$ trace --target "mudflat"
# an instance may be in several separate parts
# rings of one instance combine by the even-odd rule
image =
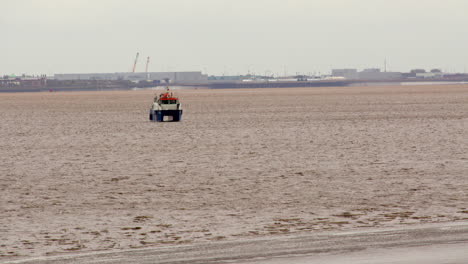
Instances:
[[[38,93],[0,93],[0,260],[16,258],[115,249],[113,250],[212,241],[234,240],[253,237],[316,232],[322,230],[342,230],[441,222],[468,221],[468,85],[441,85],[437,86],[413,86],[211,90],[206,89],[176,91],[184,107],[182,122],[153,123],[148,121],[148,113],[155,91],[76,92]]]

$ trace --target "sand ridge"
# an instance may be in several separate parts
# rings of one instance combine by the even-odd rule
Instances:
[[[0,94],[0,192],[0,255],[3,259],[113,249],[122,249],[207,241],[229,240],[255,236],[277,235],[324,230],[468,220],[468,140],[466,133],[468,126],[468,85],[445,85],[447,86],[258,89],[226,90],[177,90],[184,106],[183,121],[178,123],[153,123],[148,121],[148,109],[155,91],[81,92]]]

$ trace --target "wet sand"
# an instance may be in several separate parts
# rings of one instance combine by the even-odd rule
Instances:
[[[185,108],[182,123],[153,123],[148,121],[148,109],[155,91],[79,92],[0,94],[0,192],[0,260],[29,256],[39,256],[103,250],[112,250],[214,241],[287,234],[306,234],[320,230],[342,230],[439,222],[468,221],[468,85],[446,85],[445,86],[259,89],[247,90],[181,90],[177,92]]]

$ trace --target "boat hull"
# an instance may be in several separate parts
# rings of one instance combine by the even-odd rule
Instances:
[[[177,122],[181,121],[182,114],[182,110],[150,110],[149,117],[150,121],[157,122],[166,122],[164,121],[173,122]]]

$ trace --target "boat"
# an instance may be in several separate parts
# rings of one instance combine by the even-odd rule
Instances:
[[[181,104],[178,97],[174,96],[172,92],[167,87],[165,92],[155,96],[151,108],[149,112],[149,117],[150,121],[157,122],[164,122],[169,121],[176,122],[181,121],[182,113],[183,112]]]

